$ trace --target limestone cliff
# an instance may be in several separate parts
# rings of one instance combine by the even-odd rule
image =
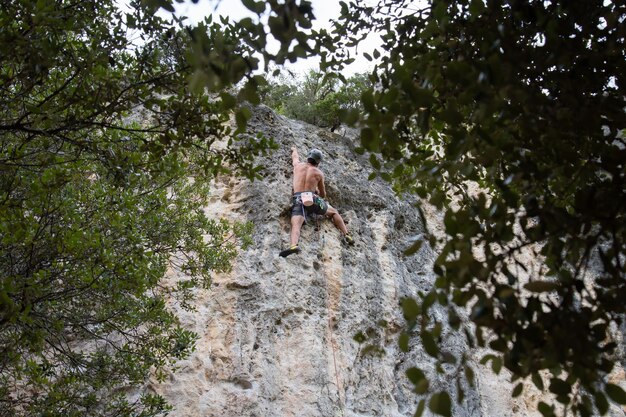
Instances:
[[[211,216],[255,223],[254,245],[239,256],[232,273],[216,276],[211,290],[198,292],[195,313],[178,310],[184,324],[200,336],[195,353],[163,384],[151,386],[175,406],[174,416],[203,416],[207,417],[270,416],[412,416],[419,397],[413,393],[404,373],[408,367],[417,365],[429,373],[432,389],[456,391],[451,368],[441,375],[434,373],[432,362],[415,339],[408,354],[398,350],[397,338],[404,323],[398,303],[400,299],[430,288],[433,282],[432,265],[434,253],[426,246],[410,257],[402,256],[410,238],[424,231],[414,202],[399,199],[384,181],[367,181],[369,173],[367,158],[354,153],[354,139],[278,116],[266,107],[256,108],[249,123],[251,128],[275,139],[280,147],[269,160],[261,161],[266,167],[263,180],[253,182],[232,178],[222,178],[216,182],[207,211]],[[292,168],[289,149],[293,145],[304,155],[311,146],[321,149],[326,156],[321,167],[325,173],[329,202],[341,212],[356,240],[355,246],[346,246],[340,242],[340,235],[329,220],[312,221],[302,229],[301,253],[285,258],[278,257],[278,252],[288,244]],[[505,374],[497,379],[487,373],[478,377],[476,389],[468,390],[464,404],[454,404],[454,416],[533,416],[537,399],[529,395],[513,402]],[[459,340],[446,334],[444,339],[448,349],[458,352],[466,348]],[[352,338],[361,331],[368,340],[361,345]]]

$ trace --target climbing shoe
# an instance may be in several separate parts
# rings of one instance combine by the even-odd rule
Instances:
[[[353,237],[347,234],[345,235],[344,236],[344,240],[347,244],[352,245],[354,245],[354,241],[355,242]]]
[[[294,253],[299,253],[300,251],[300,247],[299,249],[298,245],[293,245],[288,249],[284,250],[279,253],[279,256],[284,257],[286,257]]]

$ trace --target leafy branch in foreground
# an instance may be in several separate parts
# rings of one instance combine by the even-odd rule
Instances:
[[[0,415],[156,415],[169,409],[163,399],[146,391],[133,400],[127,394],[153,375],[160,379],[172,361],[186,356],[193,348],[196,335],[180,327],[177,318],[165,307],[171,296],[188,302],[192,287],[209,285],[212,272],[227,271],[240,246],[249,243],[250,227],[207,219],[204,210],[209,193],[208,182],[215,175],[233,170],[252,178],[259,174],[252,157],[272,146],[266,139],[239,137],[226,123],[237,103],[187,87],[193,79],[194,64],[187,57],[193,31],[155,16],[155,7],[134,2],[128,12],[118,9],[115,1],[57,2],[14,1],[0,11],[2,58],[0,65],[0,279]],[[209,40],[218,33],[223,44],[236,45],[233,25],[206,27]],[[162,285],[166,270],[178,271],[187,278],[173,288]],[[225,83],[238,82],[245,73],[222,75]],[[247,56],[245,47],[232,48],[230,57]]]
[[[431,235],[430,243],[441,251],[433,267],[437,277],[434,287],[405,312],[411,331],[402,339],[419,334],[424,349],[436,359],[440,372],[447,372],[440,364],[455,362],[454,372],[472,383],[473,372],[466,356],[450,357],[441,345],[452,331],[463,333],[469,346],[492,350],[485,360],[496,373],[506,368],[517,383],[528,379],[539,389],[553,394],[553,404],[541,403],[538,410],[548,417],[560,410],[584,416],[607,413],[610,401],[626,404],[624,390],[606,379],[620,365],[618,328],[624,330],[626,282],[626,199],[625,174],[626,84],[625,5],[613,2],[431,0],[422,7],[406,1],[382,0],[374,6],[342,2],[342,13],[334,32],[319,31],[317,38],[325,67],[341,66],[346,54],[337,46],[357,44],[367,32],[380,34],[384,44],[374,55],[380,59],[370,78],[376,87],[362,94],[365,115],[360,119],[362,149],[369,151],[378,174],[392,182],[398,192],[412,192],[444,210],[445,238],[438,242]],[[430,411],[450,416],[452,406],[442,393],[431,395]],[[434,320],[433,308],[448,309],[448,323]],[[424,378],[408,375],[423,394]],[[465,310],[472,327],[460,326]],[[513,395],[520,395],[524,385],[516,384]],[[417,251],[418,242],[408,252]],[[461,384],[457,398],[463,397]]]

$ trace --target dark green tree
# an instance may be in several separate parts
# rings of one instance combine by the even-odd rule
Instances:
[[[235,110],[236,98],[226,93],[206,95],[207,89],[220,90],[239,82],[256,83],[251,73],[260,62],[239,39],[240,29],[223,19],[214,23],[210,18],[193,29],[177,20],[168,22],[154,14],[160,5],[172,9],[168,2],[132,2],[128,11],[119,10],[116,1],[21,1],[3,2],[0,17],[0,279],[0,415],[155,415],[169,408],[162,398],[145,391],[129,398],[128,389],[141,387],[150,375],[161,378],[170,363],[193,350],[195,335],[181,328],[165,304],[175,296],[186,306],[194,287],[209,286],[211,273],[227,270],[240,245],[247,245],[251,227],[208,218],[203,209],[209,194],[208,181],[217,174],[234,171],[254,178],[259,172],[252,162],[254,155],[271,146],[265,138],[237,137],[250,113],[244,108],[236,110],[237,132],[228,127],[229,112]],[[164,284],[166,271],[178,271],[179,281]],[[245,97],[255,96],[249,87]],[[227,146],[213,146],[220,140]]]
[[[332,91],[327,94],[320,100],[313,103],[314,111],[319,121],[315,124],[329,128],[333,131],[346,119],[351,116],[359,115],[363,113],[363,107],[360,99],[362,94],[373,87],[368,75],[364,74],[356,74],[348,78],[342,77],[335,83]]]
[[[437,278],[434,287],[415,301],[407,300],[403,306],[409,325],[400,345],[406,349],[410,338],[419,338],[441,372],[446,361],[471,383],[473,372],[465,356],[452,358],[445,348],[445,333],[430,311],[438,304],[449,311],[449,329],[464,332],[469,346],[489,347],[493,353],[483,359],[498,373],[504,366],[518,383],[512,394],[519,395],[527,378],[542,390],[547,388],[566,409],[583,416],[607,413],[610,401],[626,404],[625,391],[606,380],[609,373],[624,359],[619,356],[619,328],[624,329],[626,284],[626,141],[623,134],[626,127],[626,6],[621,2],[594,1],[432,0],[425,3],[397,0],[383,0],[370,7],[358,2],[342,3],[342,14],[333,33],[322,31],[317,37],[325,68],[341,68],[347,52],[340,47],[355,45],[368,33],[379,33],[384,43],[372,56],[379,60],[371,76],[376,86],[362,95],[365,114],[360,120],[362,150],[372,152],[373,166],[400,192],[414,193],[445,211],[445,238],[438,242],[430,235],[406,250],[410,256],[425,239],[441,250],[434,267]],[[438,414],[452,414],[448,393],[430,393],[429,408]],[[428,381],[423,372],[415,368],[408,373],[419,393],[427,393]],[[540,403],[540,411],[547,416],[554,414],[554,404]],[[527,251],[539,265],[536,269],[527,268]],[[460,326],[465,311],[471,327]],[[427,402],[421,400],[419,415]],[[461,384],[456,398],[462,399]]]
[[[300,77],[288,77],[282,74],[276,79],[271,79],[260,90],[261,101],[287,117],[303,121],[321,127],[328,128],[333,132],[342,122],[342,114],[359,114],[363,110],[360,99],[362,93],[372,86],[367,74],[356,74],[348,78],[330,73],[326,74],[319,71],[311,70]]]

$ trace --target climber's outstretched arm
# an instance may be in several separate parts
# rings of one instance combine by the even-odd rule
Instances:
[[[318,184],[318,190],[317,194],[321,197],[324,198],[326,197],[326,194],[324,180],[323,175],[322,177]]]
[[[292,154],[291,154],[293,166],[295,166],[300,163],[299,155],[295,146],[290,149],[292,150]]]

